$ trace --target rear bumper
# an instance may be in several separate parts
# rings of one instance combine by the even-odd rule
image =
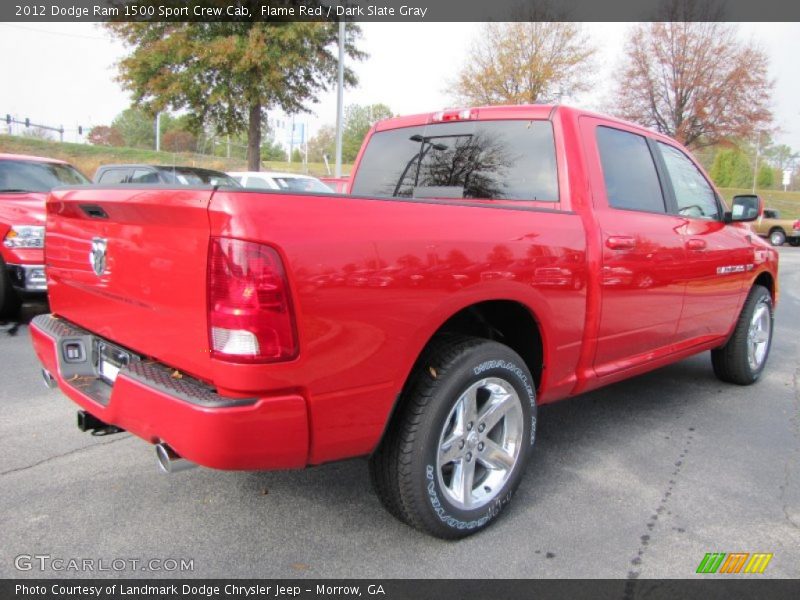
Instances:
[[[222,397],[198,381],[181,375],[164,365],[147,360],[133,361],[121,368],[112,385],[99,376],[97,368],[97,343],[105,340],[62,319],[48,315],[40,315],[33,320],[30,327],[32,341],[37,355],[43,366],[56,380],[60,389],[77,404],[103,422],[122,428],[151,443],[165,442],[185,459],[206,467],[230,470],[251,470],[301,468],[307,464],[309,448],[309,426],[305,399],[299,393],[241,399]],[[68,358],[66,347],[79,341],[84,350],[84,359]]]

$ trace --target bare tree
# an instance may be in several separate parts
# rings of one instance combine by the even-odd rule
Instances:
[[[612,111],[625,118],[655,129],[695,148],[712,145],[731,138],[748,138],[754,131],[766,129],[772,121],[769,100],[773,84],[768,75],[768,59],[765,53],[753,44],[740,41],[733,25],[716,22],[673,22],[644,22],[633,29],[627,42],[625,62],[618,78]]]
[[[588,88],[589,60],[595,52],[579,24],[568,22],[515,22],[485,24],[453,86],[456,102],[467,105],[522,104],[551,101],[562,94],[577,92]]]

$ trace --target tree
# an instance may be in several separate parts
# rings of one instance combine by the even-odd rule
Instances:
[[[773,168],[766,164],[759,165],[756,181],[759,188],[768,188],[773,186],[775,182],[775,173]]]
[[[111,127],[117,130],[120,134],[122,138],[124,146],[135,148],[154,148],[155,144],[155,115],[147,112],[137,107],[131,107],[121,112],[112,122]]]
[[[100,146],[123,146],[124,142],[121,134],[116,128],[103,125],[99,125],[92,128],[87,136],[87,140],[90,144]]]
[[[262,127],[266,109],[279,108],[290,114],[306,111],[306,103],[316,101],[319,93],[329,88],[336,79],[337,58],[333,45],[337,40],[338,25],[334,22],[244,22],[127,22],[107,23],[105,27],[131,47],[131,52],[119,64],[119,79],[133,94],[134,101],[156,112],[170,107],[176,110],[186,109],[198,130],[205,124],[211,124],[218,134],[236,135],[247,132],[249,170],[259,170]],[[349,35],[345,41],[345,50],[350,59],[358,60],[366,56],[354,45],[360,31],[357,25],[348,24]],[[345,68],[345,82],[349,85],[357,83],[353,69]],[[241,5],[250,5],[251,14],[259,14],[258,2],[247,0]]]
[[[329,124],[321,126],[316,135],[311,138],[308,142],[308,158],[310,162],[324,162],[324,155],[328,156],[329,160],[332,160],[335,150],[335,128]]]
[[[753,167],[747,155],[740,149],[735,148],[723,148],[719,149],[714,158],[709,174],[713,181],[720,187],[749,187],[752,183]]]
[[[166,151],[175,152],[186,152],[195,150],[197,142],[196,138],[192,133],[179,129],[173,128],[162,134],[161,144],[161,148]]]
[[[644,23],[634,27],[627,42],[625,63],[618,76],[613,112],[625,118],[655,129],[695,148],[716,144],[731,138],[750,138],[756,130],[766,130],[773,119],[768,104],[773,83],[768,76],[768,58],[762,50],[738,39],[734,26],[718,22],[673,22]],[[673,12],[670,17],[683,17]]]
[[[270,135],[263,140],[261,148],[261,154],[263,160],[272,161],[287,161],[287,154],[284,148],[277,142]]]
[[[485,23],[454,84],[455,101],[465,105],[522,104],[550,101],[561,95],[578,92],[588,88],[590,60],[595,52],[579,24],[568,22]]]
[[[384,104],[375,104],[367,106],[353,104],[346,107],[344,113],[344,122],[342,134],[342,161],[349,164],[355,160],[365,137],[369,130],[376,122],[393,116],[391,109]]]
[[[793,151],[792,148],[784,144],[779,144],[768,147],[764,152],[766,159],[778,169],[781,171],[790,170],[800,156],[798,153]]]

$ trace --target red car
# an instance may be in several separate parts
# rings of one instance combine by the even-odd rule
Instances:
[[[153,444],[165,471],[189,462],[217,469],[287,469],[368,455],[373,486],[389,513],[437,537],[459,538],[484,528],[506,507],[522,476],[535,441],[538,407],[710,350],[714,369],[722,380],[744,385],[756,382],[767,364],[777,297],[777,253],[747,228],[760,210],[751,197],[736,198],[730,211],[696,161],[676,141],[629,123],[561,106],[515,106],[458,110],[383,120],[366,136],[346,196],[222,189],[95,188],[54,191],[48,201],[46,265],[53,314],[36,317],[30,331],[46,379],[79,404],[81,429],[107,432],[125,429]]]
[[[335,177],[331,176],[327,176],[318,178],[335,192],[341,194],[347,194],[350,181],[350,176]]]
[[[0,244],[0,316],[14,314],[23,296],[34,295],[44,296],[46,292],[46,281],[44,273],[44,240],[45,200],[52,187],[90,183],[86,178],[66,162],[53,159],[22,155],[0,154]]]

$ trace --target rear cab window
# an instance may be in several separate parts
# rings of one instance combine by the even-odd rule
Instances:
[[[349,193],[356,195],[408,198],[436,198],[539,201],[555,203],[559,201],[558,175],[552,123],[544,120],[488,120],[430,124],[377,132],[372,135],[357,170]]]

